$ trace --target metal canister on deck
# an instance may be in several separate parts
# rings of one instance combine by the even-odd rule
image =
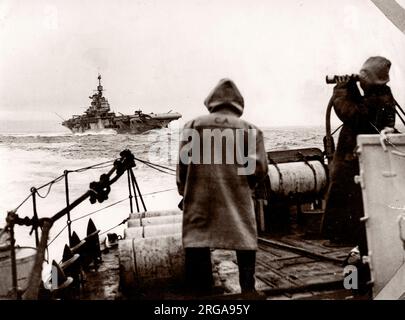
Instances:
[[[327,185],[327,175],[324,165],[319,161],[310,161],[306,162],[302,161],[303,162],[290,162],[278,164],[279,165],[270,164],[268,173],[272,192],[277,195],[282,196],[308,195],[316,197],[322,194]]]

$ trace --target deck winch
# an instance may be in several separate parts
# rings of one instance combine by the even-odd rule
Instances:
[[[290,224],[291,213],[297,212],[297,219],[301,221],[303,217],[302,213],[312,212],[316,212],[320,213],[321,201],[326,191],[328,183],[328,171],[324,161],[324,154],[320,149],[314,148],[308,148],[304,149],[299,149],[268,152],[268,177],[264,183],[256,190],[258,209],[258,223],[260,231],[271,231],[286,227]]]

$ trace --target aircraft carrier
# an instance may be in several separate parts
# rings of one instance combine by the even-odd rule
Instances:
[[[110,111],[110,106],[108,101],[103,95],[103,87],[101,84],[101,74],[98,78],[99,83],[97,87],[97,92],[90,96],[91,104],[82,115],[73,115],[70,119],[62,121],[62,125],[68,128],[74,133],[100,132],[106,130],[113,130],[121,134],[139,134],[154,129],[166,128],[170,122],[181,118],[181,114],[174,112],[170,112],[157,114],[153,113],[146,114],[139,110],[136,111],[131,115],[116,114]]]

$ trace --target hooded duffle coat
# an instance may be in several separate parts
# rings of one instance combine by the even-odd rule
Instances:
[[[331,165],[330,182],[326,202],[325,215],[323,223],[323,235],[327,238],[339,242],[358,244],[365,248],[365,230],[364,225],[360,220],[363,215],[363,206],[361,188],[354,180],[355,176],[359,174],[359,167],[358,158],[356,153],[357,135],[362,134],[378,134],[383,128],[395,126],[395,101],[389,87],[384,84],[379,84],[369,92],[365,92],[364,96],[361,95],[355,81],[351,80],[347,83],[338,84],[334,89],[333,102],[336,114],[343,124],[339,137],[336,151]]]
[[[211,114],[201,116],[185,124],[183,131],[183,136],[180,143],[180,156],[185,147],[194,148],[189,155],[200,147],[200,160],[203,160],[204,146],[210,140],[204,136],[204,131],[218,130],[222,133],[226,130],[235,133],[237,130],[244,133],[243,148],[247,153],[248,147],[248,139],[246,139],[249,130],[253,130],[254,140],[250,144],[248,159],[254,163],[254,171],[247,175],[241,175],[237,171],[244,166],[236,161],[226,163],[226,154],[229,148],[237,148],[236,143],[223,143],[219,146],[214,143],[210,144],[211,155],[219,149],[223,156],[221,163],[214,162],[204,163],[191,159],[190,164],[180,159],[177,168],[177,184],[179,193],[183,196],[183,248],[200,248],[204,247],[237,250],[257,250],[257,234],[256,221],[252,196],[255,185],[266,176],[268,167],[262,132],[255,126],[241,119],[244,107],[243,98],[237,88],[231,80],[223,79],[219,83],[205,100],[205,104]],[[184,135],[191,131],[197,133],[198,137],[190,138]]]

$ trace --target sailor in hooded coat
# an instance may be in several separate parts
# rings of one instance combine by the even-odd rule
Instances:
[[[186,260],[194,261],[200,259],[199,263],[192,263],[194,271],[199,268],[208,270],[211,274],[209,258],[209,248],[215,248],[237,250],[239,266],[249,259],[250,268],[249,275],[240,271],[240,277],[250,278],[248,286],[252,289],[252,279],[254,272],[255,250],[257,250],[257,229],[252,194],[257,183],[266,176],[268,167],[262,132],[255,126],[241,119],[244,107],[244,100],[234,83],[228,79],[222,79],[205,100],[205,104],[211,114],[198,117],[184,125],[182,141],[180,143],[180,155],[177,170],[177,184],[179,193],[183,196],[183,245],[186,251]],[[248,164],[239,162],[236,155],[240,151],[246,156]],[[215,131],[227,137],[216,141],[210,137]],[[201,282],[212,282],[211,278],[200,277]],[[242,290],[246,287],[246,281],[240,278]],[[218,154],[223,156],[220,162],[214,160]],[[228,155],[234,155],[234,161],[228,161]],[[243,138],[238,140],[236,136],[241,134]],[[254,253],[245,255],[241,252],[249,252]],[[187,250],[200,248],[202,250]],[[211,153],[207,159],[207,152]]]
[[[358,134],[377,134],[386,127],[395,128],[395,102],[390,89],[386,84],[389,80],[390,61],[382,57],[371,57],[364,64],[360,72],[360,83],[365,95],[361,95],[355,80],[351,78],[343,79],[334,87],[333,103],[336,114],[344,124],[340,133],[336,151],[331,166],[330,183],[326,201],[325,216],[323,226],[323,233],[325,237],[336,243],[359,245],[362,255],[367,253],[367,245],[364,225],[360,220],[363,215],[363,205],[360,185],[355,184],[354,177],[359,174],[359,166],[356,151],[356,139]]]

